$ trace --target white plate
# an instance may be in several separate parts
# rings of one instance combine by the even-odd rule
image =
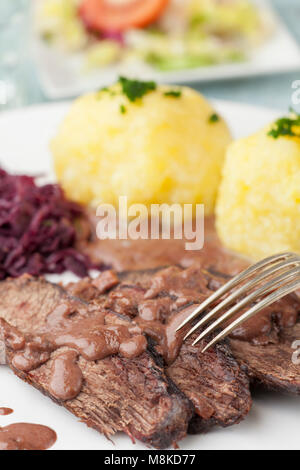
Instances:
[[[300,397],[286,397],[269,393],[260,393],[255,395],[254,404],[249,416],[241,424],[225,429],[216,429],[206,435],[190,436],[180,442],[180,449],[299,449]],[[114,444],[98,433],[88,428],[69,413],[17,378],[6,367],[0,366],[0,406],[12,407],[15,411],[13,415],[0,418],[0,427],[15,422],[30,422],[44,424],[53,428],[58,433],[58,439],[53,449],[94,449],[119,450],[146,449],[140,442],[134,446],[127,436],[119,434],[113,438]],[[8,113],[0,115],[0,163],[12,171],[36,174],[51,172],[51,160],[48,148],[49,141],[56,131],[58,125],[68,109],[69,104],[52,104]],[[235,137],[241,137],[257,130],[280,114],[266,109],[225,102],[215,102],[216,110],[227,119]]]
[[[242,63],[238,63],[187,69],[181,71],[161,73],[144,64],[135,64],[131,66],[110,66],[85,75],[81,71],[81,61],[80,56],[71,58],[48,47],[43,43],[35,38],[34,47],[37,69],[44,92],[49,98],[58,99],[75,96],[89,90],[96,89],[114,82],[120,74],[127,75],[143,79],[153,79],[161,83],[180,83],[199,82],[283,72],[299,69],[300,65],[300,49],[297,43],[273,9],[267,0],[252,0],[257,4],[268,24],[272,25],[274,32],[261,47],[255,49],[248,60]]]

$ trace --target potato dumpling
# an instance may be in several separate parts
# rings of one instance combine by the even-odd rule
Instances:
[[[217,228],[220,238],[227,247],[255,260],[270,255],[286,251],[300,252],[300,127],[291,125],[300,122],[300,118],[283,118],[270,127],[264,129],[252,136],[237,141],[229,146],[223,170],[223,178],[220,188],[216,210],[217,214]]]
[[[207,213],[213,212],[226,148],[231,140],[230,133],[223,119],[216,114],[212,107],[199,93],[186,87],[160,86],[153,85],[142,97],[138,98],[125,93],[121,82],[107,89],[84,96],[75,101],[52,143],[51,148],[53,153],[55,172],[68,197],[81,203],[95,205],[101,202],[117,205],[119,196],[128,196],[128,203],[204,203]],[[128,79],[129,92],[131,85]]]

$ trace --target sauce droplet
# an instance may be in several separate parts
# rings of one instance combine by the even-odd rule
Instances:
[[[0,408],[0,416],[5,416],[13,413],[13,410],[11,408],[1,407]]]
[[[73,399],[78,395],[81,389],[83,379],[81,370],[77,363],[77,359],[78,353],[75,351],[66,351],[56,357],[53,362],[51,371],[50,386],[50,392],[56,398],[64,401]]]
[[[57,437],[55,432],[48,427],[36,424],[24,423],[16,423],[0,428],[0,450],[45,450],[51,447],[56,441]]]

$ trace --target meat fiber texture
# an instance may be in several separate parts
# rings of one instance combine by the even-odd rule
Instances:
[[[300,366],[293,363],[292,357],[295,352],[293,345],[300,337],[300,302],[295,295],[280,301],[280,308],[294,308],[297,321],[296,325],[286,328],[280,328],[274,314],[271,319],[270,337],[266,339],[266,344],[254,344],[253,342],[229,338],[230,347],[228,358],[232,359],[232,354],[253,384],[259,384],[268,389],[276,390],[282,393],[300,394]],[[202,386],[206,387],[205,380],[206,374],[199,374],[195,363],[201,364],[204,369],[206,365],[209,378],[216,369],[214,359],[198,353],[200,349],[191,346],[192,340],[184,344],[178,357],[174,364],[169,367],[167,371],[178,386],[192,399],[192,393],[188,391],[197,386],[198,388],[198,396]],[[118,300],[118,292],[128,293],[129,300],[126,309],[127,313],[134,317],[138,312],[138,306],[144,299],[145,292],[149,289],[156,275],[167,270],[157,268],[151,270],[122,272],[118,274],[121,282],[108,296],[113,302],[113,306],[117,311],[120,307],[120,300]],[[177,267],[177,273],[181,278],[181,289],[186,288],[191,282],[185,274],[190,270],[194,270],[193,279],[205,278],[208,291],[203,295],[206,296],[225,282],[228,278],[220,273],[206,269],[201,269],[200,265],[185,270]],[[232,423],[233,416],[239,416],[239,413],[230,413],[235,407],[239,410],[245,410],[240,402],[232,400],[232,407],[228,406],[228,400],[223,401],[225,411],[222,415],[222,399],[218,398],[215,402],[215,409],[219,409],[219,414],[212,413],[212,419],[203,420],[201,427],[207,428],[212,424]],[[90,282],[80,281],[76,288],[80,295],[90,299],[98,293],[92,286]],[[207,389],[213,392],[219,390],[212,381]],[[227,345],[221,343],[220,347],[226,352]],[[157,297],[166,295],[166,292],[157,292]],[[196,288],[193,301],[197,301],[197,290]],[[103,300],[103,296],[98,296],[98,302]],[[198,387],[198,383],[202,381],[203,383]],[[233,366],[230,371],[236,370]],[[279,308],[274,305],[274,310]],[[224,353],[222,357],[224,362]]]
[[[249,380],[231,353],[229,345],[224,341],[202,354],[202,350],[209,340],[202,341],[195,346],[192,345],[195,335],[194,335],[184,343],[175,361],[170,365],[165,366],[166,373],[176,385],[193,402],[195,413],[188,430],[193,433],[207,431],[214,425],[229,426],[239,422],[248,414],[252,404],[249,388]],[[202,299],[209,291],[206,286],[210,285],[213,281],[213,277],[192,267],[184,270],[174,266],[166,269],[141,271],[130,271],[118,274],[120,281],[119,285],[104,295],[100,295],[89,279],[85,279],[76,284],[66,287],[74,294],[103,306],[108,309],[133,318],[138,316],[139,308],[144,302],[153,285],[159,285],[161,276],[177,286],[168,291],[162,285],[156,289],[154,302],[158,299],[168,299],[174,302],[183,293],[191,299],[186,298],[190,305]],[[162,310],[161,321],[166,324],[183,308],[179,307],[171,312],[167,309]],[[192,277],[197,281],[191,281]],[[146,301],[151,303],[152,299]]]
[[[299,296],[293,295],[280,301],[281,308],[291,308],[290,303],[295,310],[295,315],[298,319],[297,323],[293,326],[285,328],[280,328],[276,320],[276,316],[272,316],[272,327],[270,330],[270,341],[265,344],[255,344],[252,342],[244,341],[237,339],[229,339],[230,349],[234,357],[248,376],[251,382],[255,385],[259,384],[265,388],[277,391],[286,394],[296,394],[300,395],[300,364],[293,364],[292,357],[295,352],[293,345],[300,337],[300,303]],[[194,269],[194,277],[199,278],[202,274],[207,280],[207,285],[210,291],[214,290],[229,279],[220,273],[196,266]],[[154,272],[158,272],[161,270],[152,270],[141,273],[127,272],[120,275],[124,282],[133,284],[135,282],[148,288],[151,284],[151,280]],[[183,354],[188,346],[184,345],[181,354]],[[205,293],[206,296],[212,293]],[[182,286],[184,289],[184,279]],[[276,306],[274,303],[274,310]]]
[[[76,398],[63,402],[57,401],[49,392],[49,377],[53,360],[61,352],[61,348],[53,353],[50,360],[41,366],[27,373],[17,370],[10,364],[14,353],[7,348],[6,353],[7,362],[18,376],[58,402],[89,426],[94,428],[109,437],[122,430],[133,438],[137,438],[148,445],[158,448],[164,448],[175,444],[186,435],[188,424],[192,415],[192,406],[189,402],[165,374],[163,369],[149,350],[135,359],[128,359],[115,355],[96,362],[79,357],[78,364],[82,371],[84,380],[82,390]],[[0,316],[24,334],[31,335],[38,332],[44,325],[47,317],[57,306],[70,300],[70,296],[61,288],[48,282],[25,275],[17,280],[8,280],[0,283]],[[77,306],[82,315],[85,310],[88,316],[88,304],[73,297],[72,304]]]
[[[264,386],[265,388],[286,394],[287,393],[300,395],[300,365],[292,361],[295,350],[292,345],[300,339],[300,322],[294,326],[283,330],[279,333],[279,339],[278,343],[273,343],[263,346],[257,346],[247,342],[231,339],[230,344],[234,355],[247,372],[248,376],[256,383]]]

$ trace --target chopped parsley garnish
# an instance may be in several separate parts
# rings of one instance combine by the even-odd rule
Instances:
[[[209,118],[209,123],[215,123],[219,121],[220,119],[219,115],[215,113],[213,113]]]
[[[128,79],[124,77],[120,77],[119,82],[121,85],[123,94],[125,94],[131,102],[135,102],[137,99],[141,98],[149,92],[156,90],[157,84],[153,81],[144,81],[134,80]]]
[[[164,96],[168,97],[179,98],[180,98],[182,94],[182,91],[180,90],[171,90],[166,92],[165,91]]]
[[[300,137],[300,128],[298,133],[295,132],[295,127],[300,127],[300,115],[295,112],[295,111],[291,109],[291,113],[289,117],[284,117],[277,120],[274,124],[272,129],[267,134],[275,139],[283,136]]]
[[[121,105],[120,106],[120,110],[121,114],[125,114],[127,110],[125,106],[123,104]]]

